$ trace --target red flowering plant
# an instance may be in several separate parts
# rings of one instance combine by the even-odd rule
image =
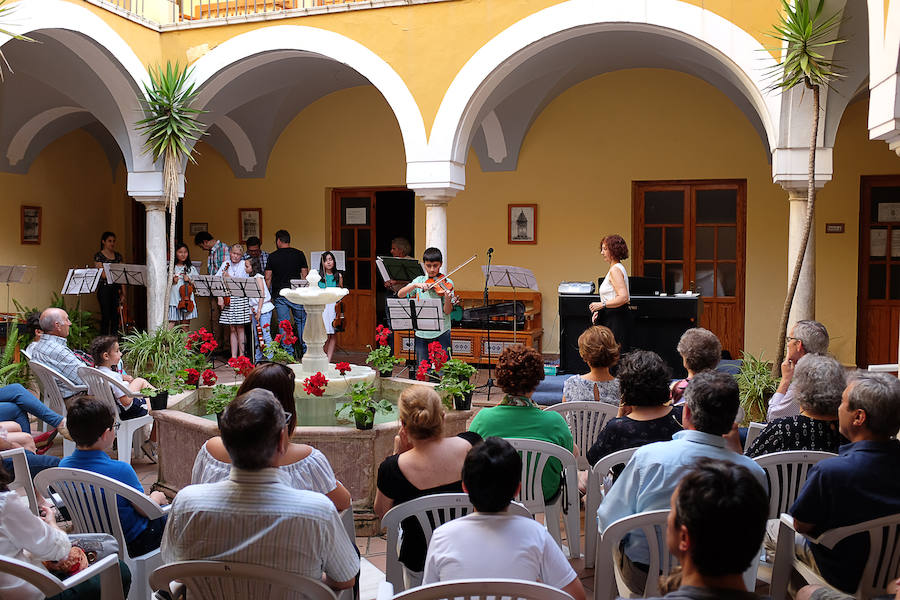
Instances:
[[[235,358],[228,359],[228,365],[231,366],[235,373],[235,375],[239,375],[243,377],[247,376],[253,368],[253,365],[248,357],[244,356],[242,356]]]
[[[217,380],[217,376],[212,369],[207,369],[203,371],[202,376],[202,381],[204,386],[211,386],[215,384]]]
[[[200,377],[200,372],[193,368],[189,368],[184,371],[185,375],[185,383],[191,386],[195,386],[199,385]]]
[[[375,338],[377,347],[373,349],[372,345],[366,345],[370,351],[367,358],[366,363],[380,373],[385,374],[392,372],[394,365],[403,361],[392,355],[392,351],[388,343],[389,337],[393,334],[390,329],[379,324],[376,329],[376,333]]]
[[[336,369],[342,376],[351,371],[351,365],[347,362],[338,362],[335,366]]]
[[[309,395],[318,396],[322,396],[328,383],[328,379],[320,372],[304,379],[303,383],[304,391]]]
[[[457,397],[462,398],[474,392],[474,385],[470,383],[470,377],[477,372],[475,368],[459,359],[449,359],[447,354],[439,342],[435,341],[428,345],[429,358],[420,362],[416,374],[416,379],[420,381],[438,381],[437,389],[444,392],[443,400],[448,407],[452,406],[452,398]]]
[[[298,338],[294,333],[292,325],[289,320],[284,320],[279,323],[280,333],[276,334],[271,342],[262,349],[264,354],[270,361],[286,364],[296,363],[297,361],[292,353],[288,348],[292,348],[297,342]]]

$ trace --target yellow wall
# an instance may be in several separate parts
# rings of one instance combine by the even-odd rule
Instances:
[[[104,230],[117,232],[118,249],[127,257],[130,246],[130,212],[125,194],[125,171],[121,166],[114,180],[104,153],[92,136],[80,130],[63,137],[46,147],[33,163],[27,175],[0,173],[0,197],[7,208],[4,219],[0,220],[0,264],[32,264],[38,267],[31,285],[12,285],[11,296],[27,306],[46,307],[53,291],[60,291],[68,269],[74,267],[93,266],[93,257],[99,248],[99,239]],[[20,210],[21,205],[42,206],[42,241],[40,245],[21,245]],[[98,309],[95,296],[82,297],[82,305],[92,311]],[[0,307],[6,311],[6,302],[3,298]]]
[[[859,223],[860,175],[888,175],[900,173],[900,159],[884,142],[868,140],[867,117],[868,101],[864,99],[851,104],[846,110],[840,123],[835,142],[834,159],[835,178],[824,186],[817,196],[816,230],[817,240],[817,318],[826,325],[831,336],[830,351],[845,364],[855,363],[856,347]],[[825,223],[845,222],[845,234],[824,234]]]

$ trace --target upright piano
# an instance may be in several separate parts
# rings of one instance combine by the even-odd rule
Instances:
[[[685,377],[686,373],[676,347],[681,336],[687,329],[698,326],[702,310],[702,299],[698,296],[689,297],[671,296],[640,296],[632,295],[630,299],[630,310],[633,317],[631,333],[631,349],[652,350],[661,356],[672,369],[674,377]],[[589,369],[579,355],[577,340],[581,333],[591,325],[591,315],[588,307],[590,303],[599,301],[599,294],[559,294],[560,335],[560,373],[586,373]]]

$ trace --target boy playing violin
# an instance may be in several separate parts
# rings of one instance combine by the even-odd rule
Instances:
[[[426,276],[419,276],[397,292],[398,297],[413,297],[417,299],[433,299],[442,298],[444,318],[441,331],[415,331],[415,351],[417,364],[428,358],[428,344],[434,341],[438,341],[444,350],[449,353],[451,342],[451,329],[450,315],[453,309],[451,294],[453,283],[448,277],[435,284],[434,280],[439,278],[443,260],[442,253],[438,248],[430,247],[423,254],[423,260]]]

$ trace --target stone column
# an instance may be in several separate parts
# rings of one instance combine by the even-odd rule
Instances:
[[[137,198],[146,207],[146,218],[147,290],[147,311],[148,331],[152,331],[166,324],[166,312],[168,307],[167,256],[165,208],[165,203],[162,197],[155,198]]]
[[[426,222],[425,226],[426,232],[425,247],[435,247],[441,250],[445,263],[447,260],[447,224],[446,207],[450,200],[448,196],[441,197],[429,197],[423,198],[426,208]]]
[[[815,319],[816,270],[815,255],[815,220],[813,222],[805,252],[804,260],[794,297],[788,323],[789,330],[798,320]],[[807,202],[807,189],[787,188],[790,203],[789,216],[788,260],[788,285],[789,285],[801,243],[801,238],[806,218]]]

